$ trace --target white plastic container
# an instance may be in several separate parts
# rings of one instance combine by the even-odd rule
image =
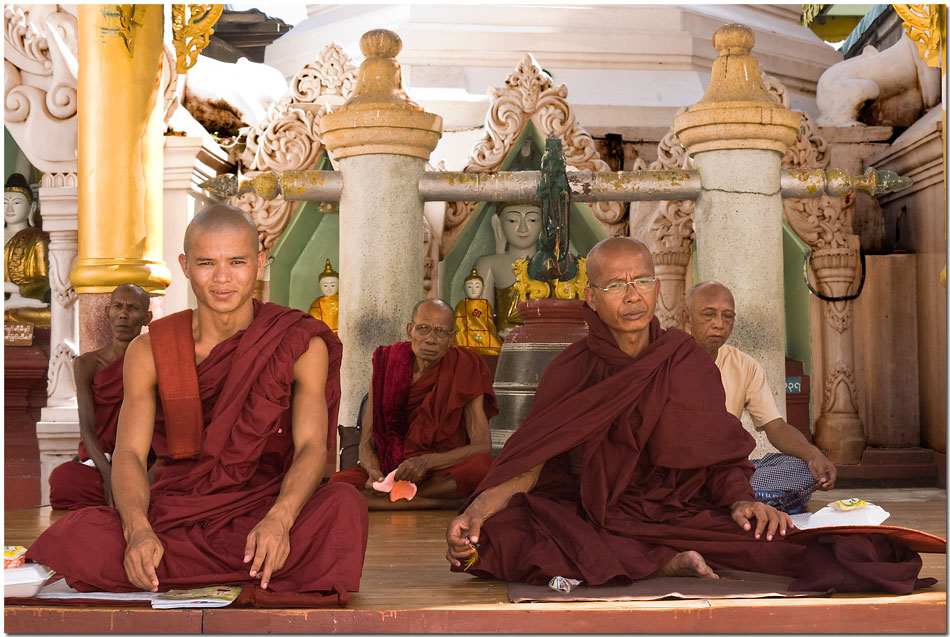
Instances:
[[[28,563],[14,569],[4,569],[4,597],[34,597],[53,573],[49,568],[37,563]]]

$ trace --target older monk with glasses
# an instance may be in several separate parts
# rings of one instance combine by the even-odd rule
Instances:
[[[367,416],[362,426],[358,465],[335,473],[329,481],[349,483],[361,490],[370,509],[457,508],[485,476],[492,459],[489,419],[498,412],[492,386],[492,376],[485,361],[465,348],[451,346],[454,329],[454,310],[442,300],[432,299],[417,303],[406,328],[408,341],[380,347],[373,353],[373,371]],[[389,488],[398,481],[412,482],[418,488],[411,500],[399,498]]]
[[[583,313],[590,334],[567,348],[546,367],[529,413],[492,464],[488,474],[447,530],[448,558],[453,570],[510,581],[544,584],[556,576],[585,581],[588,585],[621,584],[658,575],[719,578],[714,569],[733,569],[798,577],[793,588],[820,591],[819,582],[833,580],[839,591],[884,589],[894,592],[909,592],[918,584],[919,556],[908,549],[898,552],[887,537],[834,537],[835,542],[817,547],[821,560],[808,559],[814,549],[784,541],[792,526],[788,515],[754,499],[749,479],[754,469],[748,457],[755,443],[736,418],[726,411],[722,383],[714,361],[692,337],[678,329],[663,330],[654,315],[660,283],[656,280],[652,255],[643,243],[630,238],[608,238],[594,246],[586,258],[589,281]],[[837,557],[857,554],[864,558],[863,570],[847,571]],[[879,568],[884,562],[907,568],[899,572]]]

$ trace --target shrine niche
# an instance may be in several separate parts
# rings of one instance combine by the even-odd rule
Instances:
[[[465,296],[465,280],[481,257],[504,252],[505,237],[497,223],[493,225],[492,220],[506,207],[505,202],[480,202],[475,204],[467,222],[452,241],[452,246],[441,263],[439,275],[440,297],[454,308]],[[546,141],[532,122],[528,121],[511,146],[496,172],[519,171],[539,171]],[[577,255],[585,255],[594,244],[607,236],[601,224],[595,217],[591,207],[584,203],[571,201],[568,210],[570,225],[569,250]],[[486,295],[496,311],[500,311],[492,298],[492,293],[486,277]],[[443,247],[446,241],[446,230],[443,235]],[[446,212],[446,228],[450,212]]]
[[[519,144],[529,126],[535,130],[542,141],[552,132],[562,140],[564,153],[569,168],[594,171],[610,171],[609,166],[601,158],[590,135],[578,124],[566,99],[568,91],[565,85],[556,85],[531,54],[527,54],[508,77],[503,88],[489,87],[488,91],[491,103],[485,122],[483,137],[473,148],[469,161],[462,171],[472,173],[517,170],[506,166],[514,148]],[[440,255],[446,259],[481,203],[473,202],[448,202],[446,210]],[[598,202],[590,204],[589,209],[608,236],[624,236],[627,232],[627,206],[621,202]],[[535,166],[525,170],[538,170]]]

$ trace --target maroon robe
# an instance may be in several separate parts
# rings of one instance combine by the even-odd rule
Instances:
[[[373,433],[383,475],[397,468],[404,459],[426,454],[447,452],[469,444],[463,416],[464,406],[479,396],[484,396],[483,408],[488,419],[499,413],[492,387],[492,377],[486,363],[477,355],[464,348],[449,347],[442,359],[415,382],[411,382],[414,357],[409,341],[377,348],[373,355]],[[486,474],[491,461],[490,453],[480,453],[471,456],[450,467],[427,473],[424,479],[451,475],[455,481],[457,497],[464,497],[470,494]],[[344,482],[363,489],[369,476],[362,467],[357,466],[335,473],[330,482]]]
[[[326,393],[333,428],[339,400],[340,341],[325,325],[302,312],[273,304],[254,303],[255,317],[250,326],[217,345],[197,367],[204,424],[199,458],[170,461],[163,417],[157,414],[153,446],[158,458],[150,494],[149,521],[166,550],[157,570],[160,590],[252,581],[243,558],[247,535],[273,505],[292,460],[291,407],[294,363],[308,349],[311,336],[321,336],[330,354]],[[367,507],[357,492],[343,485],[319,487],[303,508],[290,532],[290,553],[283,567],[273,575],[269,589],[277,592],[358,591],[368,529]],[[28,557],[65,575],[68,584],[80,590],[133,591],[123,568],[125,544],[118,512],[108,507],[92,507],[68,514],[45,531],[28,550]]]
[[[80,509],[88,506],[105,505],[102,477],[96,466],[89,466],[82,463],[90,458],[84,444],[81,440],[78,446],[79,462],[66,462],[54,468],[49,477],[50,491],[50,503],[53,509]],[[97,372],[93,377],[92,390],[95,420],[94,427],[103,453],[112,454],[114,450],[118,417],[123,397],[123,383],[122,378],[124,356],[120,356]]]
[[[678,329],[662,330],[657,319],[652,320],[649,346],[634,359],[620,350],[608,328],[586,304],[583,309],[590,336],[568,347],[546,369],[529,415],[510,439],[472,497],[544,462],[537,485],[529,493],[514,495],[506,508],[486,520],[479,535],[479,559],[469,573],[543,585],[554,575],[585,580],[588,584],[623,583],[647,577],[683,550],[697,550],[711,567],[796,576],[804,547],[784,542],[780,535],[770,542],[740,528],[730,517],[732,502],[754,499],[749,480],[754,468],[747,458],[755,443],[736,418],[726,412],[723,387],[716,364],[693,338]],[[902,581],[901,593],[913,590],[921,562],[899,556],[896,564],[874,564],[897,569],[888,578]],[[887,561],[893,547],[882,546],[875,559]]]

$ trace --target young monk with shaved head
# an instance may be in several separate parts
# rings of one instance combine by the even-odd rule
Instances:
[[[97,350],[80,355],[74,360],[73,367],[76,386],[81,438],[76,461],[59,465],[50,474],[50,503],[53,509],[79,509],[87,506],[106,505],[113,506],[111,473],[119,411],[123,397],[123,367],[125,354],[129,344],[152,319],[149,294],[139,286],[132,284],[122,284],[113,291],[105,314],[112,332],[112,342]]]
[[[628,238],[609,238],[597,244],[588,254],[584,314],[590,335],[565,349],[545,370],[528,416],[497,457],[485,479],[447,530],[448,558],[453,570],[462,571],[464,561],[474,558],[468,573],[541,585],[558,575],[595,585],[624,583],[654,576],[717,577],[714,569],[735,569],[800,577],[792,587],[808,587],[828,575],[840,590],[873,590],[884,578],[856,583],[826,546],[815,568],[799,573],[801,561],[813,550],[784,541],[791,524],[788,516],[754,499],[750,483],[752,438],[726,409],[720,375],[712,359],[692,337],[678,329],[662,330],[654,314],[659,286],[650,252],[641,242]],[[913,590],[921,563],[906,551],[896,559],[886,536],[862,554],[868,564],[893,560],[914,571],[901,573],[904,593]],[[854,536],[835,539],[864,541]]]
[[[492,387],[492,377],[485,361],[465,348],[451,347],[455,318],[453,309],[440,299],[428,299],[416,304],[406,329],[408,341],[377,348],[373,356],[373,374],[367,415],[363,422],[359,452],[359,465],[334,474],[330,482],[345,482],[361,489],[370,509],[457,508],[485,476],[491,461],[491,441],[489,419],[498,412]],[[399,499],[391,501],[388,493],[373,489],[373,484],[392,472],[394,480],[403,480],[418,484],[418,492],[412,500]]]
[[[113,467],[113,491],[117,510],[97,506],[69,514],[50,527],[29,549],[29,557],[65,575],[68,584],[80,590],[151,591],[257,581],[261,588],[280,593],[344,594],[358,589],[368,529],[366,506],[355,490],[343,484],[318,488],[326,462],[328,429],[334,430],[339,398],[340,341],[324,324],[302,312],[252,299],[253,286],[265,262],[255,226],[243,210],[218,204],[198,213],[187,228],[180,264],[197,300],[197,307],[158,320],[128,346],[124,377],[126,396],[121,408]],[[158,458],[150,489],[144,464],[151,444]]]

